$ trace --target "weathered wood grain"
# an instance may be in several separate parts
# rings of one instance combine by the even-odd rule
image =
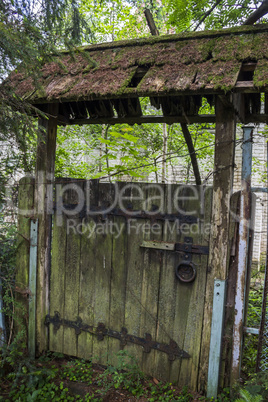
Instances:
[[[230,248],[231,248],[230,255],[229,270],[227,282],[225,315],[224,328],[222,347],[222,357],[219,384],[220,388],[228,387],[230,384],[230,378],[232,358],[232,335],[234,319],[235,287],[236,289],[238,257],[237,253],[239,237],[238,234],[239,224],[235,218],[235,216],[239,216],[240,204],[240,192],[237,192],[232,195],[230,208],[233,213],[231,217],[229,228]]]
[[[144,266],[144,252],[141,252],[140,245],[143,239],[143,232],[140,226],[142,223],[140,219],[136,219],[133,215],[133,218],[127,221],[128,229],[127,256],[128,262],[127,272],[126,290],[125,325],[130,334],[143,337],[143,331],[140,326],[141,322],[141,316],[143,312],[143,308],[141,302],[142,289]],[[140,346],[129,344],[126,350],[137,359],[137,361],[141,362],[143,357],[143,351]],[[134,200],[133,198],[134,194],[129,187],[129,191],[125,193],[130,199],[135,210],[142,209],[143,205],[141,200]],[[143,192],[145,186],[142,182],[140,187]],[[120,186],[122,187],[123,183]]]
[[[200,218],[203,225],[189,224],[183,226],[181,221],[176,222],[135,218],[135,212],[131,219],[107,213],[84,218],[78,216],[72,217],[80,227],[80,234],[71,232],[66,236],[65,261],[56,248],[63,236],[64,228],[54,228],[51,280],[61,283],[65,289],[61,296],[57,295],[51,305],[51,315],[57,303],[62,304],[61,311],[64,319],[75,321],[78,315],[84,323],[96,327],[101,322],[107,328],[120,332],[123,327],[127,328],[129,334],[144,338],[146,333],[150,333],[154,341],[169,344],[170,340],[177,342],[178,346],[190,354],[190,358],[170,361],[167,354],[154,349],[145,354],[142,347],[129,342],[123,349],[135,357],[143,371],[158,378],[179,384],[197,388],[205,289],[207,272],[207,256],[193,255],[193,260],[197,268],[197,279],[192,283],[182,283],[175,277],[175,269],[183,257],[181,252],[176,252],[174,245],[166,250],[141,247],[144,242],[163,241],[172,244],[185,242],[185,236],[192,236],[194,244],[208,245],[209,234],[201,231],[210,218],[210,191],[205,197],[204,208],[200,207],[202,196],[202,188],[176,185],[160,185],[161,190],[154,185],[143,183],[136,186],[128,185],[123,194],[126,183],[118,183],[118,190],[125,199],[113,206],[129,209],[150,211],[158,207],[161,213],[178,214],[189,214]],[[54,349],[85,358],[90,358],[103,364],[111,363],[116,364],[116,354],[122,347],[118,339],[106,337],[102,340],[98,340],[97,336],[84,332],[76,335],[74,329],[66,327],[56,334],[63,347],[52,346]],[[109,208],[113,203],[115,195],[115,186],[107,183],[103,184],[93,183],[91,187],[90,199],[92,208]],[[63,278],[57,278],[58,272],[54,266],[58,259],[62,259]],[[51,284],[51,299],[57,290],[57,286]],[[75,200],[70,200],[66,197],[65,201],[73,204]],[[56,338],[51,337],[51,346]]]
[[[37,300],[36,311],[37,353],[40,354],[48,348],[48,330],[45,325],[45,317],[49,311],[49,277],[50,267],[51,245],[51,221],[53,194],[53,187],[55,163],[58,105],[49,104],[44,111],[48,113],[49,118],[39,118],[38,141],[36,160],[35,189],[35,217],[39,220],[38,231],[38,243],[37,266]]]
[[[235,128],[235,117],[232,110],[226,109],[221,100],[217,97],[216,104],[216,112],[217,120],[216,124],[215,143],[214,177],[213,186],[213,195],[211,223],[210,251],[208,264],[209,268],[207,280],[205,299],[205,308],[203,324],[202,341],[200,361],[199,386],[200,390],[206,389],[206,383],[208,368],[208,363],[212,310],[214,279],[226,279],[228,274],[230,245],[229,238],[230,212],[230,202],[233,182],[234,160]]]
[[[79,214],[69,213],[66,217],[67,234],[66,241],[65,281],[64,298],[64,319],[74,321],[77,319],[79,312],[79,291],[81,244],[81,235],[78,229],[81,220]],[[73,328],[64,327],[63,336],[63,352],[72,356],[77,356],[78,336]],[[66,202],[75,205],[79,203],[79,198],[80,188],[83,188],[83,182],[78,181],[74,181],[66,193]]]
[[[109,219],[105,219],[97,222],[96,229],[96,245],[97,247],[95,261],[96,266],[95,277],[94,308],[94,323],[95,328],[99,323],[103,323],[107,328],[109,325],[109,316],[111,291],[112,243],[112,235],[107,227],[108,227]],[[109,340],[107,336],[101,342],[95,337],[93,340],[93,356],[99,363],[106,364],[109,350]],[[99,205],[109,201],[111,187],[109,183],[105,183],[102,188],[98,188],[98,201]]]
[[[65,280],[64,299],[64,319],[68,320],[75,321],[78,316],[79,309],[78,304],[79,289],[80,263],[80,235],[72,232],[68,233],[67,232],[66,247]],[[74,329],[64,327],[63,336],[63,352],[72,356],[77,356],[77,336],[75,333]],[[79,224],[79,219],[76,219],[77,224]],[[68,217],[67,219],[67,225],[68,223]]]
[[[29,277],[29,258],[30,236],[30,218],[33,213],[34,195],[34,179],[30,177],[25,177],[20,180],[19,185],[18,208],[19,206],[18,221],[18,237],[17,242],[16,265],[16,274],[15,278],[16,290],[16,313],[20,319],[16,321],[16,331],[24,330],[27,329],[28,305],[28,301],[27,297],[28,293]],[[25,331],[25,342],[27,345],[27,336]]]
[[[176,253],[165,251],[163,259],[163,267],[159,284],[159,304],[158,321],[159,321],[157,338],[162,342],[169,344],[171,339],[175,340],[181,349],[183,345],[184,333],[184,326],[179,323],[182,313],[187,312],[187,298],[185,299],[182,292],[180,291],[181,285],[175,277],[175,269],[181,257]],[[157,374],[160,379],[177,382],[180,370],[181,363],[180,359],[170,362],[167,355],[159,354],[156,357]],[[177,230],[179,226],[178,222],[171,222],[166,220],[164,224],[163,233],[163,240],[175,243],[181,240]],[[165,197],[165,211],[169,213],[176,213],[178,212],[174,205],[174,194],[178,186],[174,185],[167,185]]]
[[[119,331],[125,326],[124,317],[125,319],[125,310],[126,288],[127,265],[128,263],[126,249],[127,251],[127,230],[125,217],[115,217],[111,222],[113,223],[115,231],[112,240],[112,255],[111,286],[109,322],[109,327],[114,330]],[[109,338],[109,360],[111,364],[116,364],[117,360],[115,356],[117,352],[121,349],[120,343],[117,339]]]
[[[199,361],[201,348],[203,319],[202,319],[204,312],[204,296],[206,287],[207,273],[208,256],[204,255],[193,255],[192,260],[196,266],[197,274],[195,281],[191,284],[190,292],[188,312],[185,318],[186,326],[183,347],[190,355],[190,359],[182,359],[179,381],[179,385],[188,385],[190,389],[197,389],[199,369]],[[191,228],[191,235],[194,244],[208,245],[209,239],[209,230],[207,226],[210,222],[211,210],[211,193],[210,189],[207,190],[202,186],[196,188],[199,199],[185,202],[185,210],[196,210],[196,214],[201,219],[198,225],[194,224]],[[192,191],[190,191],[189,198]]]
[[[96,263],[95,265],[97,245],[96,242],[95,223],[93,219],[88,218],[82,222],[82,229],[83,233],[81,236],[81,265],[80,270],[79,293],[79,316],[85,324],[92,325],[94,321],[94,295],[97,284],[95,280],[96,272]],[[85,359],[92,357],[94,336],[83,331],[78,337],[78,356]]]
[[[140,324],[141,330],[141,334],[144,338],[147,332],[151,334],[153,340],[157,340],[158,314],[159,305],[158,304],[160,272],[161,272],[163,255],[162,251],[150,249],[140,249],[140,252],[144,253],[143,274],[141,297],[141,302],[142,308]],[[146,209],[151,212],[153,206],[161,211],[161,200],[159,197],[159,187],[152,184],[150,184],[144,188],[144,194],[147,200]],[[144,236],[144,240],[162,240],[162,230],[163,223],[158,221],[152,222],[148,220],[142,220],[145,229]],[[163,355],[163,353],[152,349],[149,353],[143,353],[141,365],[144,372],[154,374],[155,359],[157,354]]]
[[[66,258],[67,248],[66,250],[67,235],[66,216],[61,216],[61,224],[57,224],[57,219],[53,218],[53,228],[52,247],[51,264],[50,287],[50,316],[54,316],[55,312],[59,312],[61,318],[64,318],[65,281],[66,269]],[[56,332],[51,325],[50,327],[49,334],[49,350],[56,352],[63,353],[63,334],[64,330],[61,326]]]

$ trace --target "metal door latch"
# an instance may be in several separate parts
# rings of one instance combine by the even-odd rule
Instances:
[[[143,241],[140,247],[162,250],[167,251],[171,251],[183,254],[183,261],[179,263],[175,270],[175,274],[178,279],[182,282],[187,283],[193,282],[195,279],[197,274],[197,270],[195,265],[192,261],[192,254],[205,255],[209,255],[209,247],[201,245],[194,245],[192,237],[184,237],[184,243],[176,243],[157,241]]]
[[[175,272],[176,276],[180,281],[185,283],[189,283],[194,281],[196,277],[196,269],[195,265],[192,261],[192,251],[193,239],[190,237],[185,237],[184,239],[185,243],[181,248],[180,246],[180,251],[182,251],[181,249],[183,248],[185,252],[184,256],[184,260],[181,262],[179,264],[176,268]]]

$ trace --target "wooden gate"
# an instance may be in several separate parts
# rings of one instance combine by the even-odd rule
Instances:
[[[148,374],[196,389],[200,362],[200,351],[207,269],[207,262],[211,201],[211,191],[202,187],[170,185],[116,183],[112,184],[100,184],[94,181],[74,181],[56,185],[56,208],[53,225],[50,288],[50,313],[46,319],[49,330],[49,350],[97,361],[104,364],[123,348],[136,357],[142,369]]]

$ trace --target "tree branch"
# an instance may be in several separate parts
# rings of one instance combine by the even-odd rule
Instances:
[[[156,26],[152,15],[150,10],[149,9],[145,9],[144,13],[147,21],[147,23],[149,27],[151,34],[155,36],[159,36],[159,32]]]
[[[192,164],[195,178],[196,184],[197,185],[201,185],[201,179],[199,170],[198,163],[196,156],[196,154],[192,140],[191,135],[189,131],[186,123],[181,123],[181,126],[182,130],[188,149]]]
[[[205,13],[199,22],[196,26],[194,30],[195,32],[197,29],[202,23],[213,11],[222,0],[217,0],[215,4]]]
[[[261,18],[268,13],[268,0],[264,0],[260,7],[250,15],[242,25],[252,25]]]

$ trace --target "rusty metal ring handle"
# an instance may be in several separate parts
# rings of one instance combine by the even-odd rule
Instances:
[[[175,272],[176,276],[181,282],[185,283],[189,283],[194,281],[196,277],[196,269],[195,265],[191,262],[187,261],[183,261],[176,267],[176,271]]]

